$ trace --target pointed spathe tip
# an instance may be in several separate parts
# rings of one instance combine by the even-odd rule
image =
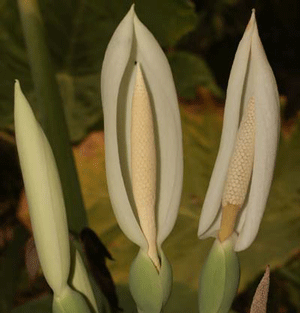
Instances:
[[[136,81],[139,81],[143,80],[143,77],[140,63],[138,62],[136,62]]]
[[[130,8],[129,12],[135,12],[135,3],[133,3]]]
[[[14,111],[15,119],[18,114],[19,114],[20,116],[20,112],[18,113],[17,112],[21,110],[24,110],[24,107],[26,107],[26,103],[27,101],[23,93],[20,85],[19,80],[15,79],[14,90],[14,105],[15,109]],[[25,102],[25,106],[24,104]]]
[[[254,25],[256,24],[256,20],[255,13],[256,12],[254,8],[252,9],[252,13],[249,21],[246,28],[245,32],[252,30]]]
[[[14,88],[14,93],[16,97],[16,94],[20,92],[21,89],[20,84],[18,79],[15,79]]]

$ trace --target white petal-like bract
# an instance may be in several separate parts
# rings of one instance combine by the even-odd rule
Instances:
[[[52,150],[48,141],[42,129],[36,119],[28,102],[22,92],[18,81],[15,82],[15,110],[14,114],[16,139],[18,151],[25,188],[28,203],[34,238],[40,262],[45,278],[57,297],[61,294],[67,285],[70,267],[70,254],[68,228],[64,202],[60,180],[56,164]]]
[[[268,62],[258,34],[254,11],[237,50],[229,78],[225,108],[223,129],[219,151],[202,210],[199,226],[198,235],[201,239],[211,236],[216,237],[220,227],[221,217],[221,202],[229,165],[233,152],[240,123],[243,113],[251,98],[255,101],[255,143],[253,169],[246,199],[241,209],[241,214],[236,225],[236,230],[238,237],[235,247],[236,251],[243,250],[250,246],[257,234],[266,204],[272,180],[278,142],[280,121],[279,112],[279,96],[273,72]]]
[[[157,229],[157,242],[159,246],[172,230],[177,216],[181,194],[183,170],[182,143],[181,127],[178,103],[174,84],[169,64],[162,50],[153,36],[137,17],[133,6],[121,22],[113,35],[106,52],[103,64],[101,78],[101,89],[105,128],[106,169],[109,192],[115,215],[121,228],[128,238],[146,250],[147,244],[139,224],[133,198],[131,179],[131,151],[130,147],[131,111],[132,100],[137,68],[136,63],[139,63],[151,102],[153,116],[157,163],[156,211]]]

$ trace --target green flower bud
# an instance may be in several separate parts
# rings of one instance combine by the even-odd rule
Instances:
[[[90,313],[92,312],[83,296],[78,292],[74,290],[67,286],[59,297],[55,296],[54,295],[53,302],[53,313]]]
[[[169,263],[162,250],[159,251],[161,266],[159,273],[145,250],[141,249],[131,266],[129,280],[129,285],[131,293],[136,303],[140,313],[159,313],[169,298],[172,282],[172,271]]]
[[[205,264],[204,265],[201,273],[199,287],[199,309],[200,313],[227,313],[230,309],[233,300],[236,294],[239,282],[239,262],[237,254],[234,250],[234,246],[236,239],[236,234],[234,234],[221,243],[217,238],[212,247]]]

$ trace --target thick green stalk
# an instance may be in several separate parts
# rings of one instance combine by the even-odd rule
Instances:
[[[37,106],[41,117],[40,122],[49,141],[55,157],[59,172],[63,190],[68,222],[70,230],[78,234],[80,233],[81,229],[88,225],[80,188],[67,127],[62,100],[57,83],[45,37],[45,31],[43,22],[38,5],[37,0],[18,0],[21,19],[34,85],[37,96]]]

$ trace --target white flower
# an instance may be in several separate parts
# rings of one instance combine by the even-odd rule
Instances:
[[[37,121],[27,100],[22,92],[18,81],[15,82],[15,106],[14,113],[16,140],[19,157],[25,188],[34,239],[40,263],[44,276],[54,293],[53,308],[53,312],[66,312],[66,308],[70,308],[70,312],[90,312],[90,309],[83,295],[88,299],[95,312],[98,312],[97,306],[87,273],[78,251],[76,251],[74,272],[71,279],[72,286],[81,292],[80,293],[72,289],[68,286],[68,280],[70,272],[70,251],[68,227],[65,207],[61,184],[54,156],[49,143],[41,127]]]
[[[139,20],[136,15],[133,6],[118,26],[107,48],[102,69],[101,82],[102,103],[104,112],[106,164],[107,179],[110,197],[116,218],[123,232],[135,243],[148,253],[155,266],[159,269],[159,262],[156,249],[160,249],[161,244],[172,230],[177,216],[181,194],[183,170],[182,141],[181,127],[178,103],[170,67],[164,54],[153,36]]]
[[[279,118],[279,100],[277,88],[273,73],[268,62],[258,34],[254,9],[251,18],[236,53],[229,80],[225,108],[223,129],[219,151],[208,189],[202,210],[199,226],[198,235],[201,239],[211,236],[226,239],[234,229],[238,235],[235,247],[236,251],[243,250],[250,246],[257,234],[267,200],[272,180],[278,140],[280,119]],[[223,220],[221,227],[221,216]]]
[[[70,269],[70,255],[69,238],[65,208],[60,180],[53,153],[48,141],[42,129],[36,120],[30,106],[22,92],[18,80],[15,84],[15,110],[14,115],[15,123],[16,141],[25,188],[35,243],[39,258],[40,263],[46,280],[56,296],[60,296],[66,287]]]

